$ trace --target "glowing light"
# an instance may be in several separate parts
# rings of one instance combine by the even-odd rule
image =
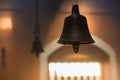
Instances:
[[[11,30],[12,28],[12,21],[11,17],[4,17],[0,18],[0,29],[3,30]]]
[[[80,63],[80,62],[73,63],[75,62],[72,62],[68,63],[50,63],[49,66],[49,71],[51,75],[55,75],[55,71],[58,77],[59,76],[65,76],[63,77],[72,76],[70,77],[75,76],[100,76],[100,63],[96,62],[87,62],[89,63],[84,62]]]
[[[51,63],[50,62],[49,67],[50,76],[54,76],[55,74],[55,63]]]

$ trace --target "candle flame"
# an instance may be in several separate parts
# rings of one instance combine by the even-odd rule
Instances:
[[[72,76],[100,76],[100,63],[98,62],[87,62],[89,63],[85,62],[81,62],[83,63],[78,62],[74,63],[75,62],[72,62],[68,63],[49,63],[49,71],[52,76],[54,76],[56,72],[57,76],[65,76],[63,77]]]

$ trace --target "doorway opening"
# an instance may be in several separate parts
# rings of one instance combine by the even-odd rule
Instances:
[[[109,64],[104,64],[108,66],[109,66],[109,71],[111,72],[106,71],[110,74],[109,78],[110,76],[110,80],[118,80],[117,77],[118,79],[117,74],[117,70],[116,57],[114,49],[108,44],[106,42],[99,38],[95,36],[93,37],[96,42],[94,45],[95,46],[99,49],[101,50],[109,56]],[[58,39],[59,38],[56,39],[49,44],[44,48],[45,50],[46,51],[41,54],[40,55],[40,66],[41,70],[40,68],[40,73],[41,77],[40,75],[40,80],[48,80],[48,74],[49,76],[48,71],[49,73],[48,69],[49,63],[52,61],[49,61],[49,56],[55,52],[57,50],[58,50],[63,47],[63,46],[56,43]],[[78,56],[74,56],[69,55],[68,57],[67,55],[67,58],[74,57],[76,57],[73,59],[77,59]],[[62,58],[61,62],[63,62],[64,58]],[[104,70],[108,69],[107,66]],[[88,56],[84,56],[82,57],[86,57]],[[83,59],[82,58],[83,61],[82,62],[85,60]],[[73,62],[78,61],[76,60]],[[56,61],[55,61],[53,62],[58,62]],[[69,61],[68,61],[66,62],[71,62]],[[73,61],[72,58],[71,60]],[[86,49],[85,51],[87,51]],[[97,59],[99,59],[98,57]],[[81,62],[80,60],[79,62]],[[102,71],[101,73],[103,73]],[[103,80],[105,80],[104,78]]]
[[[51,62],[53,63],[49,63],[49,80],[66,80],[64,79],[69,80],[69,79],[72,80],[82,80],[80,79],[85,80],[100,80],[100,76],[101,72],[100,63],[98,62],[61,62],[63,63],[59,62],[55,63]]]

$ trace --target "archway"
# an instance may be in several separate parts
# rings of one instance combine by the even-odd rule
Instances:
[[[107,43],[103,40],[95,36],[93,36],[94,39],[96,43],[94,45],[96,46],[108,54],[110,59],[110,68],[111,74],[110,72],[111,78],[110,76],[111,80],[118,80],[117,71],[117,65],[115,52],[113,48]],[[48,65],[48,59],[49,55],[53,53],[55,51],[61,47],[63,46],[61,45],[56,43],[58,39],[59,38],[56,39],[49,44],[44,48],[45,52],[43,52],[40,56],[40,80],[48,80],[47,76],[48,77],[46,74],[49,72],[47,71]]]

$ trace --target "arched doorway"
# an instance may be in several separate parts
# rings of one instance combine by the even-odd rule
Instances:
[[[111,70],[110,75],[110,79],[113,80],[118,80],[117,77],[118,79],[117,74],[117,70],[116,57],[114,49],[108,44],[106,42],[99,38],[95,36],[93,36],[93,37],[96,42],[94,45],[102,50],[109,55],[110,61],[110,72]],[[49,55],[53,53],[55,51],[61,47],[63,46],[56,43],[58,39],[59,38],[56,39],[49,44],[49,45],[45,47],[45,52],[43,52],[40,56],[40,80],[48,80],[48,79],[47,76],[48,78],[47,72],[48,74],[48,68],[47,70],[48,66],[48,59]]]

